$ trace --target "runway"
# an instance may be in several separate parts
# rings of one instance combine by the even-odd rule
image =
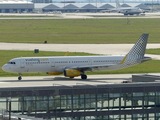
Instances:
[[[114,19],[112,18],[117,19],[125,19],[129,17],[130,19],[141,18],[160,18],[160,12],[155,12],[147,13],[137,16],[125,16],[121,13],[102,13],[99,12],[95,13],[64,13],[60,14],[46,13],[20,13],[22,14],[18,13],[0,13],[0,19]],[[6,16],[8,17],[5,17]]]
[[[121,75],[88,75],[88,79],[87,80],[83,80],[79,77],[75,77],[74,79],[67,78],[63,76],[37,76],[27,77],[23,77],[23,80],[19,81],[18,82],[17,77],[0,77],[0,87],[20,87],[37,86],[51,86],[56,85],[60,86],[61,85],[68,86],[66,85],[70,86],[78,84],[80,85],[87,84],[92,85],[99,84],[120,83],[125,80],[129,80],[131,77],[132,76],[128,74],[124,75],[125,74]]]

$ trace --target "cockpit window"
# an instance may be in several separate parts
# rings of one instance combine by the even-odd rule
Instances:
[[[8,64],[17,64],[14,62],[8,62]]]

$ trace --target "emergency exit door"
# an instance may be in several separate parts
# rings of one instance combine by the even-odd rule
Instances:
[[[54,59],[51,59],[51,67],[55,67],[55,63]]]
[[[20,61],[20,68],[25,68],[25,62],[22,58]]]

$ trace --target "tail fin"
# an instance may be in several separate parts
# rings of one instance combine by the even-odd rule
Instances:
[[[138,56],[143,58],[145,53],[147,43],[149,34],[144,34],[146,33],[142,34],[136,43],[132,48],[127,55],[128,56]]]
[[[127,63],[134,64],[136,64],[133,62],[139,62],[137,61],[142,62],[146,57],[144,59],[144,56],[145,52],[148,39],[149,34],[144,34],[146,33],[142,34],[138,40],[128,53],[123,59],[120,63],[122,64],[126,63],[129,64]],[[148,60],[152,59],[150,58],[146,59]]]
[[[121,7],[119,1],[118,0],[114,0],[116,1],[116,8],[120,8]]]
[[[149,34],[142,34],[138,40],[128,53],[122,60],[118,65],[108,67],[109,70],[115,70],[125,68],[139,64],[143,62],[151,60],[151,58],[149,57],[144,57],[145,52],[148,39]]]

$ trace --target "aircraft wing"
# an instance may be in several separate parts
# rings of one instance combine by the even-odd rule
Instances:
[[[115,11],[126,10],[132,10],[134,8],[130,7],[122,7],[120,8],[111,8],[107,10],[111,11]]]
[[[130,10],[134,9],[130,7],[127,7],[123,8],[118,9],[120,10]]]
[[[110,66],[116,65],[114,64],[107,64],[105,65],[93,65],[79,66],[75,66],[67,68],[68,69],[75,69],[81,71],[91,71],[98,70],[109,67]]]

